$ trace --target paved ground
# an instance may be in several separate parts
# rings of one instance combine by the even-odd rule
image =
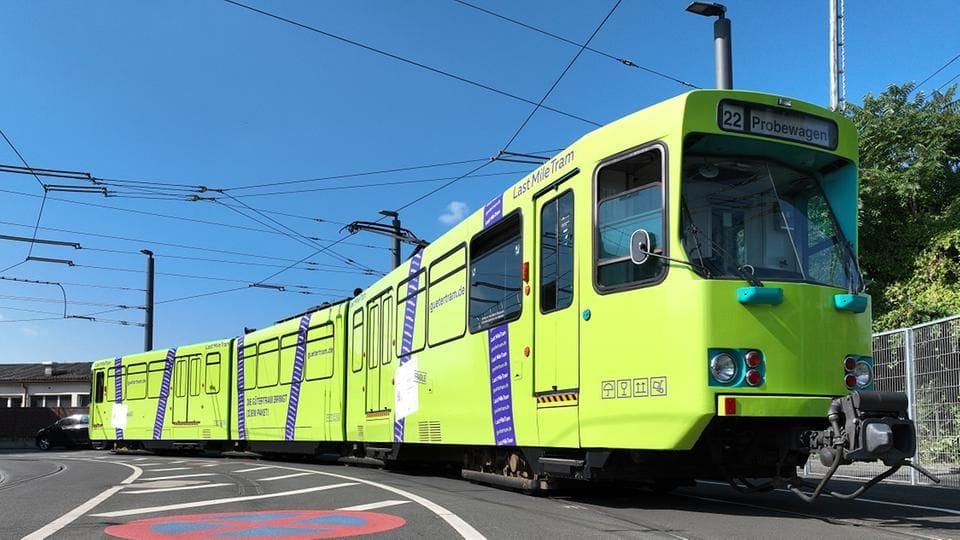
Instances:
[[[0,454],[0,538],[174,538],[223,538],[292,537],[309,529],[315,538],[374,533],[397,538],[854,538],[960,538],[960,493],[954,490],[881,485],[857,502],[826,499],[809,506],[787,492],[741,495],[726,486],[706,483],[665,495],[590,487],[569,489],[547,497],[533,497],[441,476],[406,474],[361,467],[241,459],[110,454],[104,451]]]

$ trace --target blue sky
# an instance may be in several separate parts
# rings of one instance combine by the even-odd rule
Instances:
[[[112,321],[143,321],[142,305],[146,248],[157,253],[155,348],[239,335],[245,326],[258,328],[369,284],[392,264],[388,239],[363,233],[342,241],[331,250],[266,281],[287,286],[285,291],[248,287],[346,234],[339,229],[348,221],[377,219],[379,210],[397,208],[477,166],[479,162],[334,179],[325,177],[486,158],[503,148],[534,106],[217,0],[157,2],[5,2],[0,5],[0,65],[4,66],[0,127],[31,166],[85,172],[110,182],[111,197],[88,193],[49,192],[40,214],[43,191],[34,177],[0,172],[0,235],[30,237],[40,215],[37,238],[80,243],[81,249],[0,240],[0,277],[62,283],[69,315],[93,316],[99,320],[65,319],[59,286],[0,280],[0,363],[91,360],[142,350],[143,329]],[[252,6],[535,102],[540,100],[579,49],[451,0],[332,2],[249,2]],[[828,103],[828,0],[802,2],[727,0],[734,33],[734,84],[736,88],[773,92],[821,104]],[[893,2],[850,3],[847,7],[847,98],[854,103],[892,83],[922,80],[960,52],[953,2],[930,0],[917,9]],[[624,0],[591,42],[591,47],[701,87],[713,86],[712,21],[684,12],[687,2]],[[587,51],[582,54],[544,104],[600,124],[689,89],[681,84]],[[529,165],[497,162],[402,211],[402,222],[424,239],[433,239],[525,173]],[[478,6],[581,43],[588,39],[615,2],[520,2],[476,0]],[[525,153],[562,148],[594,127],[590,123],[540,109],[509,147]],[[929,92],[960,74],[958,60],[922,88]],[[13,150],[0,140],[0,165],[23,165]],[[73,260],[74,266],[23,260],[31,256]],[[49,184],[82,184],[76,180],[43,179]],[[302,180],[269,188],[244,186]],[[219,200],[186,201],[191,194]],[[179,300],[232,288],[236,291]],[[195,186],[226,190],[199,193]]]

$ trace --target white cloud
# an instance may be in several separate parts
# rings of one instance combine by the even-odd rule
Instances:
[[[438,218],[440,222],[448,225],[456,223],[463,219],[469,211],[469,208],[466,203],[458,201],[452,201],[447,206],[447,211],[441,214]]]

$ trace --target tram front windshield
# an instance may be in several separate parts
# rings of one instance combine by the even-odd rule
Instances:
[[[690,261],[698,266],[697,271],[706,277],[784,281],[802,281],[833,286],[854,291],[862,291],[862,281],[852,250],[837,225],[836,218],[821,186],[822,177],[818,172],[787,164],[782,160],[753,153],[749,156],[708,154],[697,154],[694,148],[692,152],[684,156],[681,195],[681,224],[682,242]]]

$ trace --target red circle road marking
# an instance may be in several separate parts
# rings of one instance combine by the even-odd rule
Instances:
[[[274,540],[338,538],[383,532],[403,526],[406,522],[403,518],[392,515],[370,512],[306,510],[277,510],[269,511],[198,514],[162,517],[134,521],[105,528],[105,532],[112,536],[129,539],[154,540],[180,538],[203,539],[270,539]]]

